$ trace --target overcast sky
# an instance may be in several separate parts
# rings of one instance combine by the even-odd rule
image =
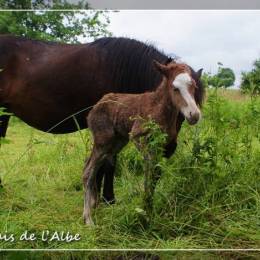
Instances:
[[[182,10],[124,10],[110,14],[111,23],[108,29],[112,32],[114,36],[125,36],[152,43],[167,54],[175,54],[190,65],[195,69],[204,68],[205,71],[215,73],[217,70],[217,61],[222,62],[225,67],[229,67],[233,69],[237,77],[236,85],[239,85],[239,78],[241,71],[249,71],[252,67],[252,63],[256,58],[260,58],[260,11],[233,11],[227,10],[223,11],[211,10]]]

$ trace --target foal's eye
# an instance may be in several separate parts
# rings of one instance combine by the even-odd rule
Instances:
[[[173,89],[176,93],[178,90],[178,88],[174,87],[173,88]]]

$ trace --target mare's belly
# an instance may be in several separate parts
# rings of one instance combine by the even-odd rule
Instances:
[[[43,110],[38,107],[30,110],[26,109],[10,109],[11,114],[12,113],[23,121],[30,126],[42,131],[51,133],[56,134],[62,134],[69,133],[77,131],[81,129],[87,128],[87,123],[86,119],[87,115],[87,112],[83,112],[79,114],[72,116],[75,113],[73,109],[70,113],[70,111],[66,111],[66,113],[62,113],[62,111],[57,112],[52,110],[44,109]]]

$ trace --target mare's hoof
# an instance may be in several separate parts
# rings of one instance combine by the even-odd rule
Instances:
[[[103,202],[107,204],[107,205],[111,205],[116,203],[116,201],[114,197],[112,198],[108,198],[102,197]]]

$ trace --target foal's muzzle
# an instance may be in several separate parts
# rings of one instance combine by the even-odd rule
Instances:
[[[186,119],[190,125],[194,125],[195,124],[199,121],[201,116],[200,112],[195,112],[197,113],[190,113],[189,117],[186,117]]]

